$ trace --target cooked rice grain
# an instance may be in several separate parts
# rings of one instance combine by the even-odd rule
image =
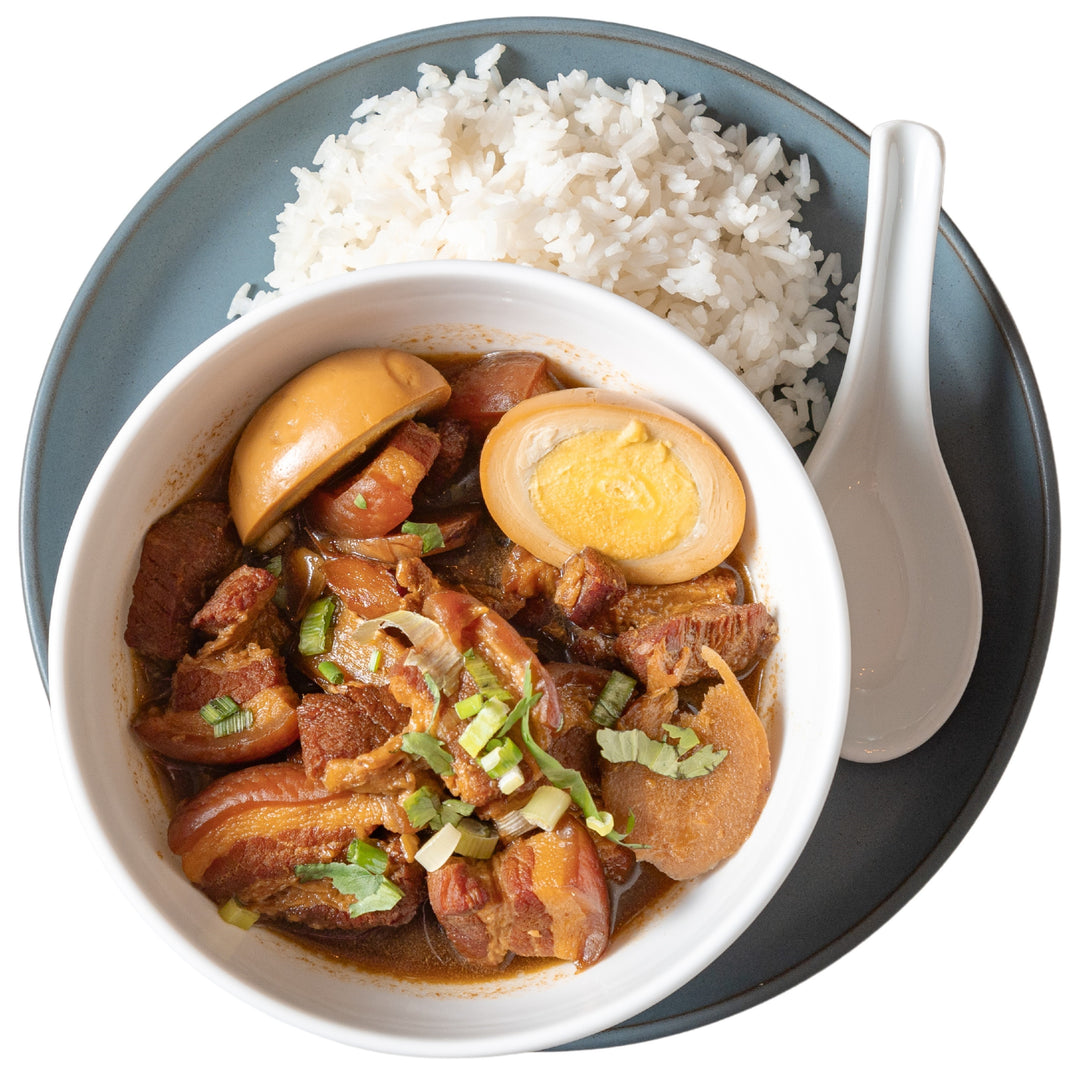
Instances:
[[[477,259],[531,264],[602,286],[666,318],[732,369],[761,400],[794,445],[811,437],[823,422],[829,406],[824,387],[807,373],[846,343],[840,326],[850,312],[844,301],[838,316],[824,303],[842,280],[839,254],[819,252],[801,225],[800,207],[819,189],[805,153],[791,160],[777,135],[749,138],[743,124],[723,128],[709,116],[699,95],[683,98],[652,81],[631,80],[622,90],[577,69],[541,86],[520,78],[504,85],[496,64],[505,49],[499,44],[477,58],[474,77],[460,71],[452,80],[438,66],[420,65],[418,86],[362,101],[347,133],[325,138],[310,168],[294,168],[297,196],[276,218],[274,267],[262,292],[242,286],[229,311],[234,317],[278,292],[368,266],[429,259]]]

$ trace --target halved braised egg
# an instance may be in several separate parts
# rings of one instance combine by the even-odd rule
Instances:
[[[721,448],[702,429],[665,406],[637,397],[601,389],[577,388],[540,395],[519,403],[504,415],[485,441],[480,464],[481,487],[488,510],[505,535],[541,559],[557,567],[584,547],[593,547],[619,564],[630,582],[656,584],[688,580],[724,561],[736,547],[745,525],[745,494],[740,478]]]
[[[392,349],[368,348],[343,351],[314,363],[285,384],[260,406],[241,434],[234,453],[229,482],[230,509],[242,543],[251,544],[316,487],[354,459],[400,421],[442,407],[452,392],[445,378],[431,364],[414,355]]]

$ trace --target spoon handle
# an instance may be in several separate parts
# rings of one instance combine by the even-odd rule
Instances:
[[[867,213],[859,291],[868,300],[857,304],[846,368],[833,407],[838,411],[849,409],[865,414],[874,401],[892,396],[895,411],[931,421],[928,346],[932,278],[943,185],[944,149],[940,136],[930,128],[907,120],[881,124],[872,131]]]

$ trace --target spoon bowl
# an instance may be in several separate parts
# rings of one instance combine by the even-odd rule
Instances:
[[[806,466],[832,529],[847,592],[852,640],[852,677],[848,719],[841,756],[860,762],[884,762],[917,748],[941,727],[958,703],[973,669],[981,634],[982,602],[979,571],[969,533],[940,451],[933,422],[929,374],[929,324],[931,284],[942,191],[944,153],[939,135],[921,124],[899,121],[880,125],[872,131],[867,218],[857,308],[844,373],[831,411]]]

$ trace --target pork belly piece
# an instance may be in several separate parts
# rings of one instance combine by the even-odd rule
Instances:
[[[375,617],[400,609],[405,605],[405,594],[395,577],[392,568],[385,564],[351,555],[327,555],[322,564],[327,588],[361,619]]]
[[[248,763],[266,758],[296,742],[298,731],[296,711],[297,697],[288,681],[284,660],[276,651],[251,644],[242,647],[182,658],[173,675],[171,693],[167,708],[153,707],[134,724],[134,730],[147,746],[170,758],[197,763],[214,764]],[[238,706],[251,712],[252,726],[217,738],[213,726],[201,717],[200,708],[219,697],[230,697]]]
[[[515,841],[485,862],[456,857],[427,876],[428,894],[435,915],[460,954],[468,960],[498,966],[508,953],[533,957],[551,957],[586,965],[596,962],[606,949],[610,931],[610,908],[606,883],[595,845],[581,822],[568,816],[553,832],[543,832]]]
[[[251,892],[245,905],[268,917],[317,930],[338,929],[361,932],[378,927],[396,927],[411,921],[427,900],[425,873],[421,866],[408,859],[400,838],[388,839],[371,837],[367,840],[388,854],[388,865],[384,874],[401,892],[401,897],[392,908],[350,915],[352,896],[338,892],[330,879],[321,879],[294,884],[289,882],[268,893]]]
[[[347,680],[385,686],[401,662],[408,654],[408,648],[395,635],[382,634],[370,641],[358,640],[359,627],[369,618],[377,615],[360,615],[341,602],[336,608],[330,633],[330,647],[326,652],[309,655],[295,654],[290,657],[297,667],[313,681],[320,681],[319,665],[324,661],[336,664]]]
[[[412,918],[427,896],[421,867],[407,861],[397,834],[411,830],[402,808],[389,796],[329,791],[309,778],[299,765],[292,763],[255,765],[223,776],[180,807],[168,829],[168,843],[189,879],[219,905],[232,898],[270,918],[317,928],[364,930],[376,926],[401,924]],[[329,879],[301,882],[294,873],[297,864],[322,864],[343,860],[346,849],[354,838],[371,841],[387,850],[390,860],[386,876],[402,890],[403,897],[392,908],[351,917],[348,909],[355,899],[336,890]]]
[[[536,395],[556,390],[561,386],[545,357],[534,353],[508,351],[492,353],[448,376],[452,390],[451,398],[443,410],[444,417],[466,421],[477,435],[484,436],[497,423],[501,416],[519,402]]]
[[[336,535],[362,539],[384,536],[408,518],[412,510],[413,496],[438,454],[440,437],[432,428],[407,419],[396,427],[382,448],[360,471],[332,480],[312,493],[305,502],[304,512],[313,528]]]
[[[455,857],[427,876],[428,899],[438,920],[457,951],[465,960],[494,966],[501,964],[508,952],[508,909],[497,887],[491,862]]]
[[[592,665],[572,663],[550,663],[546,668],[557,690],[563,718],[559,730],[553,730],[541,724],[537,725],[534,736],[538,744],[565,767],[579,772],[593,796],[599,797],[601,792],[601,758],[596,736],[598,725],[591,717],[593,707],[610,675],[610,670]],[[627,881],[637,862],[634,852],[628,847],[588,831],[596,848],[606,880],[617,885]]]
[[[706,606],[622,632],[615,642],[615,653],[628,669],[640,680],[650,683],[661,681],[669,685],[691,684],[714,673],[703,656],[703,648],[708,647],[719,653],[736,674],[740,674],[769,653],[776,642],[777,628],[775,621],[764,605],[754,603],[736,605],[720,604]]]
[[[284,661],[277,652],[253,644],[226,651],[213,653],[206,656],[185,657],[177,667],[172,680],[171,706],[179,710],[197,710],[217,696],[231,696],[238,704],[244,704],[263,690],[288,684]]]
[[[716,751],[727,750],[727,754],[715,769],[697,777],[679,778],[659,774],[634,761],[612,763],[602,758],[602,798],[618,824],[625,824],[632,813],[635,820],[633,840],[642,846],[635,851],[639,860],[650,862],[674,880],[688,879],[708,871],[735,852],[750,835],[765,803],[771,781],[771,762],[766,732],[731,668],[717,661],[718,684],[709,688],[697,713],[679,709],[675,689],[649,693],[632,702],[616,725],[618,730],[637,729],[659,742],[665,739],[664,723],[693,728],[703,746],[712,745]]]
[[[234,570],[218,585],[210,599],[194,616],[191,624],[195,630],[212,636],[199,648],[199,655],[252,643],[264,648],[279,648],[289,637],[289,629],[282,621],[273,600],[278,584],[277,578],[266,569],[243,565]]]
[[[479,507],[460,507],[425,514],[422,518],[414,516],[401,526],[380,536],[361,537],[349,536],[335,536],[331,542],[335,549],[353,555],[392,565],[410,558],[433,555],[441,555],[469,544],[479,524],[481,512]],[[432,540],[423,530],[428,530],[438,539]]]
[[[378,749],[404,730],[409,720],[409,710],[395,701],[389,691],[361,683],[349,683],[346,692],[333,694],[315,693],[306,695],[297,708],[297,714],[304,769],[312,779],[322,780],[329,762],[336,759],[352,760]]]
[[[519,544],[508,544],[503,547],[499,567],[499,585],[505,592],[525,601],[541,598],[545,600],[553,600],[559,581],[559,569],[533,555]]]
[[[627,581],[621,570],[616,564],[594,548],[587,547],[573,555],[562,565],[553,595],[555,605],[577,626],[589,627],[603,621],[627,592]]]
[[[654,621],[686,613],[697,607],[714,604],[729,604],[741,602],[742,584],[736,572],[729,567],[721,565],[688,581],[662,585],[629,585],[624,596],[613,607],[609,629],[614,633],[641,626]]]
[[[193,635],[191,620],[214,588],[239,562],[241,549],[225,503],[197,498],[185,503],[153,524],[144,538],[125,629],[125,643],[144,657],[175,661],[187,654]]]

